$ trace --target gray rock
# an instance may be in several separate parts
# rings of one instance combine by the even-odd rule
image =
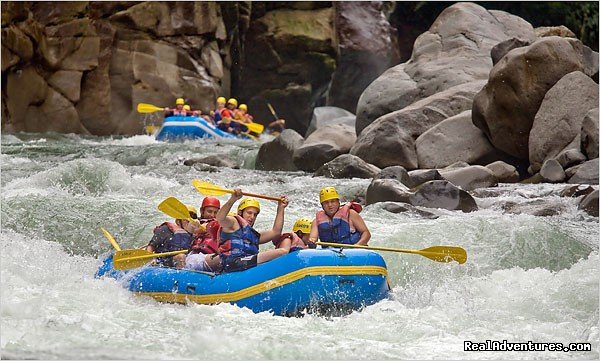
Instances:
[[[382,209],[392,213],[405,213],[403,212],[415,213],[421,217],[427,219],[435,219],[439,218],[439,216],[431,212],[426,211],[412,205],[406,203],[392,202],[383,202],[381,205]]]
[[[501,58],[505,56],[507,53],[513,49],[531,45],[532,41],[530,40],[523,40],[516,38],[511,38],[501,42],[496,45],[492,48],[491,53],[492,61],[493,65],[497,64]]]
[[[496,160],[499,160],[500,156],[482,131],[473,125],[471,118],[471,111],[467,110],[457,115],[450,117],[429,129],[418,137],[415,142],[419,168],[440,168],[445,167],[457,161],[463,161],[470,164],[475,164],[484,165]],[[444,150],[442,153],[440,149]]]
[[[439,172],[438,170],[434,169],[419,169],[408,172],[411,181],[412,187],[417,186],[429,181],[438,180],[445,180]]]
[[[414,144],[414,140],[430,128],[448,118],[471,108],[472,104],[472,99],[475,95],[484,85],[483,81],[459,85],[432,95],[398,111],[382,116],[362,131],[350,153],[358,156],[364,160],[381,168],[394,165],[400,165],[410,170],[417,168],[418,162]],[[372,146],[377,143],[377,147]]]
[[[581,133],[581,148],[585,153],[589,159],[599,158],[599,109],[596,107],[588,112],[585,116],[582,122]]]
[[[517,214],[528,214],[536,216],[554,216],[560,214],[566,210],[565,206],[561,204],[557,204],[553,201],[549,201],[542,199],[538,199],[518,204],[513,202],[507,202],[503,207],[506,213]]]
[[[82,77],[82,72],[78,71],[73,71],[61,70],[54,73],[48,80],[48,84],[55,88],[58,91],[72,102],[77,103],[80,98],[81,81]]]
[[[577,149],[565,149],[558,154],[554,159],[560,164],[563,169],[566,169],[574,165],[580,164],[587,160],[586,156]]]
[[[391,166],[385,168],[373,178],[375,179],[395,179],[399,181],[403,184],[410,188],[414,186],[408,173],[404,167],[400,166]]]
[[[547,159],[541,167],[540,174],[545,181],[553,183],[556,183],[564,181],[566,177],[564,171],[562,167],[558,161],[553,159]]]
[[[458,169],[450,170],[440,170],[440,174],[447,180],[464,190],[469,191],[478,188],[496,186],[498,182],[492,171],[485,167],[476,165]]]
[[[548,90],[565,75],[574,71],[581,71],[588,76],[594,75],[597,71],[585,56],[589,50],[579,40],[556,37],[547,37],[535,41],[532,45],[515,49],[506,54],[490,71],[488,83],[474,98],[472,110],[473,123],[485,133],[494,147],[516,158],[525,160],[529,159],[529,135],[536,115]],[[550,63],[547,59],[553,59]]]
[[[306,171],[313,172],[324,164],[334,159],[338,156],[349,152],[355,141],[356,137],[354,128],[347,125],[335,124],[328,127],[318,129],[309,136],[300,147],[295,150],[293,156],[293,161],[297,168]]]
[[[497,161],[486,165],[486,168],[490,169],[494,175],[498,180],[499,183],[515,183],[519,181],[520,177],[517,169],[513,166],[502,161]]]
[[[567,183],[576,184],[588,184],[597,185],[599,182],[599,157],[579,165],[576,171],[572,177],[571,176]]]
[[[569,186],[569,187],[562,190],[559,194],[562,197],[571,197],[576,198],[578,197],[587,195],[593,192],[595,189],[591,186],[575,185],[577,186]]]
[[[405,203],[409,203],[410,193],[408,187],[407,187],[399,181],[395,179],[374,179],[367,188],[366,197],[366,205],[388,201],[393,201]]]
[[[254,167],[259,170],[276,171],[293,171],[298,169],[293,162],[293,153],[302,145],[304,141],[303,137],[294,130],[290,129],[284,129],[276,138],[269,142],[263,143],[259,149]]]
[[[331,178],[372,178],[382,171],[382,170],[375,166],[365,162],[361,159],[351,154],[343,154],[326,163],[317,170],[314,175],[317,176],[323,176]]]
[[[317,129],[334,124],[345,124],[355,127],[356,116],[347,110],[341,108],[330,106],[325,106],[323,107],[317,107],[313,109],[312,118],[305,136],[306,138]]]
[[[487,79],[492,65],[490,57],[490,52],[493,46],[500,42],[513,37],[519,37],[525,40],[534,40],[533,27],[522,19],[501,11],[488,11],[482,7],[473,3],[462,2],[451,5],[440,14],[428,31],[420,35],[414,43],[411,59],[407,62],[388,70],[367,87],[359,99],[357,107],[357,134],[360,135],[365,128],[375,120],[388,113],[399,110],[417,101],[460,84]]]
[[[464,212],[472,212],[478,209],[476,202],[470,194],[447,181],[443,180],[436,180],[427,182],[417,187],[414,193],[410,197],[410,203],[415,206],[419,206],[431,208],[441,208],[451,210],[460,210]]]
[[[583,210],[590,215],[595,217],[599,217],[599,190],[594,190],[593,192],[585,196],[582,200],[578,206],[578,210],[579,209]]]
[[[556,156],[573,142],[575,147],[579,148],[582,123],[583,119],[589,110],[597,107],[599,102],[598,85],[590,77],[579,71],[574,71],[564,76],[547,92],[535,117],[529,136],[529,159],[533,172],[537,172],[545,161]]]
[[[232,160],[225,154],[221,154],[219,155],[211,155],[206,157],[198,158],[188,159],[184,161],[184,165],[191,166],[199,163],[204,164],[215,167],[226,167],[236,169],[240,169],[239,164]]]

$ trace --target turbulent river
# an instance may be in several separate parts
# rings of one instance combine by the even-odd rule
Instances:
[[[361,214],[372,233],[371,245],[418,250],[435,245],[454,245],[466,248],[469,258],[465,265],[436,263],[418,255],[382,252],[387,264],[392,291],[389,299],[342,317],[326,317],[310,314],[296,319],[256,313],[230,305],[164,304],[132,294],[113,279],[94,279],[94,274],[103,258],[113,249],[100,232],[100,226],[109,229],[123,249],[144,246],[151,237],[153,227],[169,219],[156,206],[169,195],[197,206],[203,197],[191,186],[191,179],[202,179],[227,188],[239,187],[248,192],[289,196],[284,230],[289,230],[297,217],[312,217],[318,208],[318,190],[325,185],[335,186],[343,198],[351,198],[368,186],[370,179],[333,180],[299,172],[265,172],[252,170],[259,144],[242,141],[218,142],[195,141],[173,144],[155,142],[150,136],[120,137],[96,137],[50,134],[1,135],[1,357],[5,359],[355,359],[599,359],[599,290],[598,219],[577,210],[577,199],[557,195],[566,185],[500,185],[496,197],[476,198],[480,211],[470,213],[434,209],[438,219],[425,219],[414,213],[391,214],[376,204],[366,207]],[[464,341],[484,342],[488,340],[515,342],[591,343],[592,350],[579,352],[463,351]],[[540,197],[564,209],[559,215],[544,217],[503,213],[500,203],[508,201],[523,203]],[[183,165],[184,159],[224,154],[242,164],[240,169],[220,168],[213,172]],[[264,201],[255,227],[262,230],[272,225],[276,204]]]

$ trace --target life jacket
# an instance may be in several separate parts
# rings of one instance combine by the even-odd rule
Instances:
[[[189,233],[174,223],[168,222],[164,222],[153,230],[154,235],[150,243],[154,246],[154,253],[160,253],[180,250],[189,249],[192,241],[191,236]]]
[[[259,245],[260,233],[253,229],[245,219],[238,215],[234,215],[240,227],[239,229],[231,233],[226,233],[220,227],[218,234],[219,254],[225,256],[242,257],[256,255],[259,251]]]
[[[295,251],[300,249],[304,249],[308,248],[302,240],[296,233],[292,232],[288,233],[286,233],[282,234],[278,240],[273,240],[273,244],[277,247],[279,247],[279,245],[283,240],[287,238],[291,238],[291,242],[290,251]]]
[[[359,213],[362,209],[359,203],[349,202],[340,207],[333,217],[329,218],[323,210],[317,212],[316,217],[318,229],[319,239],[323,242],[350,244],[356,244],[360,238],[360,233],[350,227],[349,214],[350,209],[353,209]]]
[[[217,238],[213,229],[218,227],[218,222],[215,220],[201,219],[200,223],[206,225],[206,231],[194,235],[191,246],[191,252],[196,253],[213,254],[218,252],[219,244],[218,246]]]

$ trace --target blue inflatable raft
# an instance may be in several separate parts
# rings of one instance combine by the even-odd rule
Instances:
[[[172,116],[166,118],[161,126],[155,135],[155,139],[161,141],[174,141],[190,139],[205,138],[220,138],[243,139],[250,139],[249,137],[243,136],[237,136],[219,129],[215,126],[202,118],[193,116]]]
[[[151,297],[162,302],[213,304],[225,302],[248,308],[255,312],[269,311],[277,315],[293,316],[309,312],[332,314],[341,314],[373,304],[387,297],[390,289],[387,278],[387,270],[385,262],[379,254],[370,250],[354,249],[337,250],[327,249],[309,249],[294,252],[244,271],[220,274],[149,266],[126,271],[113,270],[112,255],[107,258],[96,273],[96,277],[111,277],[120,280],[126,288],[135,293]]]

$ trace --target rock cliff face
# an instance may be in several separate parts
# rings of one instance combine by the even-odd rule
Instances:
[[[392,43],[393,30],[383,15],[381,3],[281,2],[93,2],[2,2],[2,76],[2,130],[9,132],[24,131],[35,132],[58,131],[101,135],[142,133],[141,117],[134,108],[141,102],[167,107],[178,97],[184,97],[192,107],[206,112],[212,108],[217,96],[233,96],[246,103],[257,120],[267,124],[272,118],[265,103],[270,102],[291,127],[305,133],[313,107],[327,101],[354,112],[356,101],[369,82],[397,61],[397,52]],[[374,32],[380,40],[373,42],[368,38]]]

